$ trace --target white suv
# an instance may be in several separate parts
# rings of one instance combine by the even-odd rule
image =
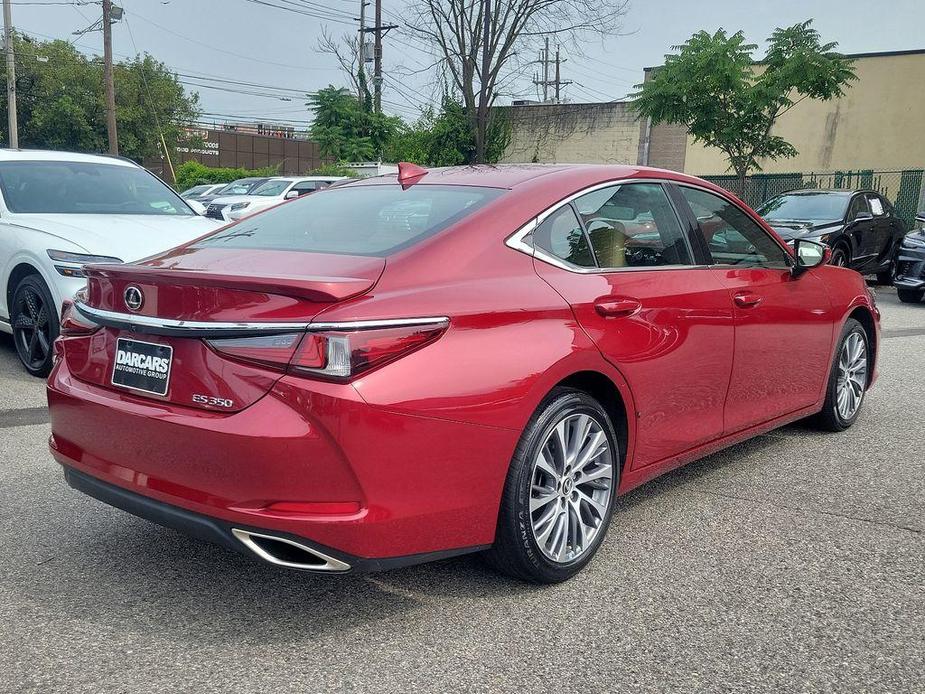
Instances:
[[[207,212],[208,216],[222,219],[229,222],[239,220],[290,199],[294,199],[327,187],[336,182],[345,179],[344,177],[305,176],[307,177],[273,177],[245,195],[219,197],[210,202]]]
[[[157,177],[127,159],[60,152],[0,149],[0,331],[12,334],[20,358],[27,370],[34,375],[46,375],[51,365],[52,343],[58,334],[61,303],[85,285],[81,265],[96,262],[131,262],[192,240],[222,225],[203,217]]]

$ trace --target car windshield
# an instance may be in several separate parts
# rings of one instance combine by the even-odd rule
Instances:
[[[184,191],[180,194],[182,198],[187,198],[192,196],[196,196],[204,193],[212,187],[211,185],[198,185]]]
[[[819,193],[785,194],[772,199],[758,210],[759,214],[768,221],[826,220],[839,220],[844,218],[850,198],[848,194],[819,192]]]
[[[253,189],[264,182],[263,178],[256,180],[240,180],[232,182],[215,192],[219,196],[242,195],[249,194]]]
[[[0,186],[7,208],[14,213],[170,215],[190,216],[195,213],[171,189],[145,170],[132,166],[74,162],[32,161],[0,162]]]
[[[465,186],[419,185],[404,190],[400,185],[366,185],[327,189],[244,220],[200,241],[197,245],[249,249],[287,250],[369,256],[385,256],[413,244],[450,226],[504,193],[501,189]]]
[[[253,190],[249,194],[257,196],[272,196],[281,195],[292,183],[292,181],[286,180],[271,180],[264,183]]]

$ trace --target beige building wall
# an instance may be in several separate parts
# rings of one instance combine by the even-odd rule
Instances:
[[[804,172],[865,169],[888,170],[925,168],[925,51],[905,54],[856,56],[854,68],[858,77],[842,99],[826,102],[805,100],[780,118],[773,131],[794,145],[800,154],[794,158],[762,162],[763,171],[770,173]],[[690,173],[704,175],[725,173],[729,166],[720,150],[693,143],[688,137],[683,169]]]
[[[638,156],[640,129],[639,123],[623,102],[596,104],[553,104],[514,106],[504,108],[511,120],[511,140],[500,162],[517,163],[529,162],[635,164]]]

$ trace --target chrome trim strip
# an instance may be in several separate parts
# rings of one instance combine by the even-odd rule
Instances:
[[[116,312],[91,307],[77,300],[73,306],[87,318],[102,325],[117,328],[162,335],[208,337],[231,337],[258,334],[278,334],[292,332],[331,330],[356,330],[424,325],[445,326],[449,324],[449,318],[445,316],[363,320],[335,322],[254,322],[188,321]]]
[[[311,323],[306,326],[307,331],[336,330],[344,331],[396,327],[431,326],[448,326],[450,317],[442,316],[435,317],[421,317],[390,319],[376,319],[352,321]]]
[[[283,567],[324,572],[341,572],[350,570],[350,565],[314,549],[287,538],[232,528],[232,534],[257,556],[270,563]],[[252,537],[257,537],[287,544],[297,548],[325,562],[321,565],[311,564],[303,564],[282,560],[275,557],[252,540]]]
[[[726,266],[717,264],[711,265],[676,265],[604,268],[598,267],[586,268],[570,264],[524,241],[543,221],[559,209],[581,196],[607,187],[637,183],[647,183],[668,184],[692,188],[721,197],[738,208],[751,219],[749,215],[733,200],[726,195],[721,195],[709,188],[685,181],[680,181],[668,178],[623,178],[596,184],[583,189],[561,200],[540,213],[521,227],[505,240],[505,245],[561,269],[578,274],[606,274],[620,272],[627,272],[693,269],[706,269]],[[683,222],[669,194],[668,199],[683,226]]]

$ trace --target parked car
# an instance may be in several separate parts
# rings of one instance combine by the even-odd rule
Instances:
[[[225,196],[215,199],[207,208],[207,215],[217,218],[216,211],[226,221],[235,221],[288,200],[325,188],[338,181],[347,180],[343,177],[308,176],[310,177],[277,177],[268,180],[245,195]]]
[[[905,232],[903,222],[895,216],[893,207],[886,198],[874,191],[814,190],[795,190],[773,198],[759,208],[758,212],[786,241],[802,238],[820,241],[832,247],[831,264],[852,268],[864,274],[876,274],[879,282],[889,284],[892,278],[892,263],[896,248]]]
[[[277,565],[319,572],[377,570],[481,550],[499,570],[536,582],[564,581],[592,560],[611,521],[616,496],[686,462],[809,415],[827,430],[843,430],[854,424],[875,374],[880,314],[860,274],[825,264],[828,248],[799,238],[791,250],[756,214],[717,186],[683,174],[637,167],[542,165],[426,169],[404,164],[399,174],[343,184],[277,207],[139,264],[88,267],[89,289],[67,313],[48,392],[52,426],[51,450],[71,486],[112,505]],[[724,239],[712,253],[709,235]]]
[[[12,333],[19,357],[30,374],[45,375],[51,369],[52,343],[58,334],[60,304],[86,284],[81,265],[90,262],[117,262],[137,260],[201,236],[219,225],[196,214],[193,208],[154,175],[126,159],[48,151],[0,150],[0,331]]]
[[[201,197],[200,202],[206,207],[205,216],[222,221],[225,221],[221,211],[224,205],[213,205],[212,203],[218,198],[222,197],[246,195],[270,179],[270,177],[246,177],[227,184],[218,190],[209,195]]]
[[[194,186],[180,193],[180,196],[186,201],[195,200],[201,202],[212,194],[226,187],[227,184],[218,183],[220,184],[206,184]]]
[[[919,303],[925,295],[925,210],[917,215],[915,222],[915,229],[905,236],[899,246],[895,262],[895,274],[893,283],[897,290],[898,298],[904,303]]]

